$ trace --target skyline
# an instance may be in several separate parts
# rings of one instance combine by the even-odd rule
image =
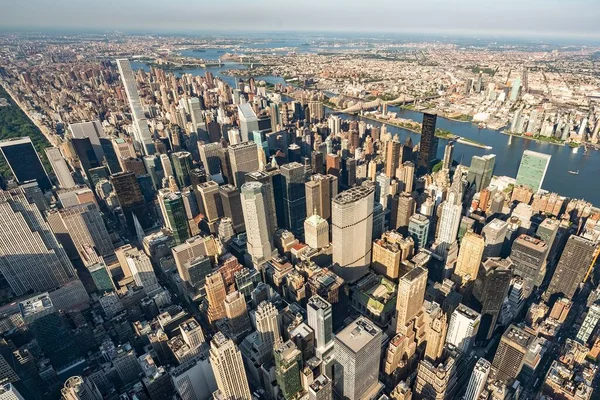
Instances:
[[[368,10],[362,2],[334,0],[324,5],[314,0],[309,0],[291,14],[272,0],[251,5],[239,0],[227,0],[218,4],[193,4],[186,0],[166,2],[131,0],[124,3],[111,0],[104,2],[91,1],[84,8],[79,1],[67,0],[48,7],[43,0],[34,0],[3,7],[7,10],[0,17],[0,25],[4,31],[107,31],[206,34],[239,34],[245,32],[285,32],[333,34],[337,33],[378,34],[456,35],[460,36],[586,39],[600,39],[600,30],[593,18],[600,12],[600,4],[587,0],[577,0],[573,2],[533,0],[525,4],[512,0],[497,4],[493,2],[468,0],[458,5],[436,0],[425,3],[391,2],[384,0],[370,1]],[[423,18],[402,18],[421,14]],[[578,18],[565,18],[573,14]],[[203,19],[208,13],[211,18]]]

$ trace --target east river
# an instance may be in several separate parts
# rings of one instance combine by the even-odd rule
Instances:
[[[575,152],[568,146],[538,142],[517,137],[511,137],[496,130],[488,129],[479,129],[476,124],[460,122],[438,117],[437,126],[460,136],[492,147],[491,151],[457,143],[455,144],[454,159],[468,166],[473,155],[496,154],[496,161],[494,174],[515,177],[524,150],[531,150],[551,155],[551,161],[542,188],[572,198],[583,198],[600,207],[600,152],[592,149],[585,152],[582,146]],[[225,70],[246,68],[243,64],[232,62],[226,62],[220,67],[185,69],[174,71],[179,75],[183,73],[202,75],[209,71],[235,88],[236,77],[223,74]],[[217,60],[229,51],[222,49],[207,49],[203,52],[183,51],[181,55],[209,60]],[[409,135],[415,145],[420,141],[420,134],[388,124],[387,131],[393,135],[397,134],[403,142]],[[422,122],[422,113],[390,106],[387,111],[397,113],[398,117]],[[255,80],[264,80],[272,84],[285,83],[282,77],[269,76],[261,77],[256,76]],[[438,158],[442,157],[447,140],[439,139]],[[149,70],[149,66],[141,62],[132,62],[132,67]],[[361,119],[359,115],[339,114],[343,119]],[[365,118],[367,124],[382,126],[382,123]],[[569,174],[568,170],[579,171],[579,175]]]

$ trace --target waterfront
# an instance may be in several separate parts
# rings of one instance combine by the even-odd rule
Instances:
[[[506,135],[497,130],[485,128],[480,130],[476,124],[438,117],[437,127],[449,131],[454,134],[492,147],[492,151],[459,143],[455,144],[454,160],[468,166],[473,155],[496,154],[496,164],[494,174],[516,177],[523,151],[530,150],[548,154],[552,157],[543,186],[545,190],[559,193],[569,197],[586,199],[596,205],[600,205],[600,192],[596,191],[590,183],[600,174],[600,152],[593,150],[585,152],[581,147],[575,154],[569,146],[558,146],[551,143],[539,142],[515,136]],[[203,75],[209,71],[233,87],[236,83],[236,77],[223,74],[223,72],[232,69],[246,69],[245,65],[227,60],[221,67],[185,69],[174,71],[178,76],[184,73]],[[182,55],[212,60],[217,60],[226,53],[231,53],[234,49],[206,49],[200,53],[189,50],[182,51]],[[405,109],[395,106],[389,106],[388,111],[397,113],[398,117],[422,122],[422,112]],[[420,141],[420,135],[403,128],[387,124],[387,130],[394,135],[398,134],[403,142],[409,135],[415,145]],[[283,77],[268,76],[255,77],[256,80],[264,80],[272,84],[285,83]],[[444,147],[448,140],[439,138],[438,158],[443,156]],[[149,66],[142,62],[132,62],[133,67],[149,70]],[[346,114],[339,114],[343,119],[359,119],[363,117]],[[365,122],[372,125],[382,126],[382,123],[364,117]],[[579,175],[568,174],[568,170],[579,171]],[[328,114],[335,111],[328,108]]]

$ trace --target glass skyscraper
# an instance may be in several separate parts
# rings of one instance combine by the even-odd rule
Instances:
[[[543,182],[550,162],[551,156],[546,154],[536,152],[528,150],[525,150],[522,157],[516,180],[516,184],[530,187],[536,193],[541,187]]]

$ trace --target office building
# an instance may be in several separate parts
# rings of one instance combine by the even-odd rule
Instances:
[[[213,324],[218,320],[225,318],[226,314],[224,304],[227,295],[227,291],[223,277],[219,272],[217,272],[206,275],[205,280],[206,299],[208,304],[207,314],[209,323]]]
[[[67,189],[72,188],[76,186],[68,166],[65,159],[62,154],[59,148],[55,147],[50,147],[45,149],[46,154],[52,168],[61,188]]]
[[[305,241],[307,245],[314,249],[320,249],[329,246],[329,226],[328,221],[315,214],[307,218],[304,222],[304,231]]]
[[[396,177],[396,171],[400,164],[402,146],[397,136],[393,140],[386,143],[386,152],[385,171],[385,175],[390,178]]]
[[[338,396],[351,400],[356,400],[368,398],[374,398],[377,393],[383,386],[378,380],[379,365],[381,353],[382,331],[365,317],[359,317],[335,336],[334,343],[334,389]]]
[[[327,301],[318,295],[314,294],[308,301],[307,308],[307,319],[308,325],[315,331],[315,348],[317,356],[321,359],[332,349],[333,341],[333,326],[332,305]]]
[[[83,378],[80,376],[73,376],[66,380],[64,386],[61,390],[61,394],[64,400],[102,400],[103,397],[100,391],[94,382],[87,378]]]
[[[182,400],[191,400],[206,399],[210,398],[217,389],[215,378],[208,358],[204,356],[198,356],[176,367],[172,368],[169,372],[173,386]]]
[[[485,241],[485,246],[483,254],[483,260],[492,257],[499,257],[502,255],[504,246],[508,231],[509,223],[496,218],[486,224],[482,230],[482,235]]]
[[[280,167],[280,172],[282,177],[283,191],[284,213],[285,225],[281,227],[289,230],[297,237],[303,238],[304,234],[304,221],[307,215],[306,208],[305,183],[305,175],[304,166],[297,162],[293,162]]]
[[[233,185],[229,184],[225,185],[219,186],[219,193],[221,197],[221,202],[224,216],[230,218],[236,233],[240,233],[245,231],[244,218],[241,200],[240,190]]]
[[[232,178],[229,183],[233,183],[239,189],[246,181],[246,174],[255,171],[259,169],[259,164],[258,149],[255,143],[246,141],[238,144],[231,145],[227,148],[228,156],[231,168]]]
[[[216,182],[212,181],[201,183],[196,186],[196,194],[197,200],[201,213],[203,214],[211,232],[216,232],[216,225],[220,218],[224,216],[224,212],[222,202],[219,186]]]
[[[175,245],[183,244],[190,236],[188,220],[185,210],[182,196],[180,192],[173,193],[168,189],[160,189],[158,196],[158,200],[163,217],[163,219],[165,226],[172,234]]]
[[[254,171],[246,174],[246,181],[251,182],[261,182],[266,193],[267,210],[268,212],[267,225],[272,232],[275,232],[279,226],[283,226],[285,224],[284,217],[284,205],[281,193],[283,189],[281,180],[282,178],[278,168],[272,168],[268,171]],[[278,196],[274,196],[276,192]]]
[[[516,179],[516,185],[523,185],[529,187],[535,193],[541,188],[550,162],[551,156],[546,154],[536,152],[529,150],[524,150]]]
[[[126,251],[124,255],[125,255],[126,262],[130,270],[135,282],[139,287],[143,287],[144,291],[148,296],[152,296],[162,290],[159,284],[155,274],[150,260],[146,254],[134,248]]]
[[[101,123],[98,119],[93,121],[70,124],[68,128],[72,138],[80,139],[87,138],[89,141],[92,147],[97,160],[98,160],[101,164],[105,156],[104,149],[101,144],[101,139],[106,137]]]
[[[446,342],[452,344],[459,350],[464,353],[469,351],[475,340],[479,327],[481,315],[463,304],[459,304],[457,308],[453,312],[451,316],[446,338]]]
[[[182,264],[178,269],[179,276],[183,280],[196,289],[200,289],[205,283],[206,276],[211,273],[212,267],[211,258],[201,255],[190,259]]]
[[[332,381],[325,375],[319,375],[318,377],[314,378],[313,383],[309,384],[308,393],[308,400],[332,400],[333,393],[332,388]]]
[[[219,332],[213,338],[211,342],[210,353],[210,361],[218,389],[220,398],[224,400],[251,400],[251,395],[241,353],[235,344],[231,339],[227,339],[223,333]]]
[[[571,235],[568,239],[550,282],[549,286],[544,295],[546,299],[558,295],[572,299],[580,284],[586,280],[595,263],[598,256],[598,246],[592,241],[576,235]]]
[[[0,140],[0,150],[10,169],[13,175],[19,184],[35,180],[42,191],[46,191],[52,188],[52,186],[48,176],[30,138],[27,135],[26,137]]]
[[[600,320],[600,305],[596,304],[592,304],[587,310],[587,314],[582,324],[577,333],[576,338],[577,341],[587,346],[589,340],[591,336],[595,330]]]
[[[485,245],[485,241],[483,237],[477,234],[472,231],[468,231],[462,239],[460,243],[460,248],[454,274],[459,277],[462,283],[473,281],[477,278],[479,269],[481,263]]]
[[[399,182],[399,190],[405,193],[412,193],[414,188],[415,168],[414,162],[409,161],[405,161],[396,171],[396,176]],[[402,149],[406,150],[407,148],[406,146]]]
[[[415,199],[411,194],[403,192],[392,199],[392,212],[390,216],[390,222],[391,228],[397,229],[401,232],[407,233],[411,217],[415,214],[416,208],[416,203]]]
[[[143,221],[147,219],[145,213],[145,201],[141,190],[137,180],[135,174],[130,172],[123,172],[121,173],[110,175],[110,181],[127,222],[127,224],[131,232],[135,232],[133,217],[136,216],[139,221]]]
[[[86,248],[92,248],[95,253],[100,256],[108,256],[114,254],[114,247],[99,209],[95,202],[90,202],[65,208],[59,211],[60,218],[72,240],[75,247],[83,261],[85,262],[89,253]]]
[[[319,269],[310,275],[307,282],[308,291],[311,296],[316,295],[320,296],[331,304],[333,309],[333,321],[334,329],[340,328],[348,311],[348,301],[345,289],[345,281],[340,277],[328,269]]]
[[[279,313],[276,307],[269,301],[263,301],[258,306],[255,313],[256,323],[256,329],[262,349],[270,351],[283,342],[280,331],[278,314]]]
[[[102,294],[103,293],[110,292],[116,290],[115,286],[110,273],[107,268],[106,264],[102,261],[99,261],[93,264],[92,264],[87,267],[93,282],[98,292]]]
[[[260,130],[259,125],[259,120],[250,103],[245,103],[238,106],[238,114],[240,125],[240,133],[242,142],[247,142],[251,137],[252,132]],[[238,187],[241,185],[237,185]]]
[[[419,153],[417,165],[418,174],[422,175],[431,171],[431,164],[437,157],[438,139],[435,135],[436,127],[437,115],[427,113],[423,113],[423,117],[421,135],[421,140],[419,146]]]
[[[352,188],[337,195],[332,202],[332,233],[333,253],[334,271],[347,282],[355,282],[367,273],[371,260],[374,198],[374,188],[365,186]]]
[[[221,143],[207,143],[198,146],[199,153],[202,164],[207,175],[213,180],[220,181],[222,180],[221,171],[221,163],[219,155],[219,151],[223,148]]]
[[[415,249],[419,249],[426,246],[428,242],[429,229],[430,223],[429,218],[421,214],[417,213],[412,215],[409,220],[408,229],[409,235],[414,239]]]
[[[535,337],[526,331],[511,324],[506,330],[502,336],[497,350],[493,360],[492,364],[497,370],[496,378],[504,382],[508,382],[512,379],[516,379],[521,371],[524,359],[531,342]]]
[[[12,189],[8,191],[0,191],[0,270],[16,296],[20,296],[30,291],[38,292],[57,288],[77,278],[75,271],[64,249],[59,243],[37,207],[26,199],[22,189]]]
[[[481,307],[481,323],[478,332],[478,340],[485,341],[492,337],[504,300],[508,294],[508,292],[513,275],[512,270],[513,263],[509,259],[489,258],[482,263],[479,279],[481,285],[475,285],[473,294],[478,301]]]
[[[331,200],[337,196],[338,192],[338,178],[333,175],[327,175],[315,174],[310,177],[310,180],[305,183],[306,211],[306,215],[311,215],[316,214],[327,220],[331,220]]]
[[[473,188],[474,186],[475,192],[479,192],[490,185],[494,169],[496,156],[492,154],[480,156],[473,156],[471,162],[467,178],[467,180]]]
[[[192,154],[188,152],[184,151],[176,152],[171,154],[171,160],[176,179],[180,189],[189,186],[191,183],[191,177],[190,175],[193,168],[192,161]]]
[[[247,236],[247,250],[252,259],[253,264],[261,265],[271,259],[274,250],[273,239],[273,232],[268,224],[269,219],[268,194],[266,186],[258,182],[249,182],[244,184],[241,188],[242,207]]]
[[[483,358],[479,358],[472,373],[468,383],[466,391],[464,396],[464,400],[479,400],[482,393],[486,387],[487,380],[491,370],[491,363]]]
[[[249,319],[245,297],[243,293],[239,291],[235,291],[226,295],[224,302],[225,313],[228,321],[228,327],[235,336],[249,332],[252,328]],[[237,281],[237,273],[236,275],[236,283]]]
[[[410,237],[404,238],[402,235],[394,231],[389,231],[384,233],[380,239],[376,239],[373,243],[372,256],[372,267],[375,272],[380,275],[384,275],[393,280],[397,280],[399,276],[400,266],[401,262],[411,258],[414,253],[414,240]]]
[[[439,244],[440,252],[444,253],[448,248],[457,238],[459,228],[462,216],[462,198],[463,194],[462,177],[462,171],[459,165],[455,173],[454,178],[446,200],[440,204],[441,214],[438,223],[436,235],[436,242]]]
[[[546,261],[549,250],[547,243],[542,240],[523,234],[518,237],[513,243],[511,248],[510,259],[514,263],[513,270],[513,274],[526,280],[531,287],[541,285],[545,276],[546,270]]]
[[[407,333],[407,326],[412,319],[417,315],[423,304],[427,282],[427,270],[420,267],[415,267],[403,272],[399,280],[397,296],[396,311],[396,331],[406,335]]]
[[[291,400],[302,391],[302,386],[300,378],[300,367],[302,363],[302,354],[291,340],[288,341],[279,345],[273,349],[275,362],[276,378],[281,393],[286,400]]]

